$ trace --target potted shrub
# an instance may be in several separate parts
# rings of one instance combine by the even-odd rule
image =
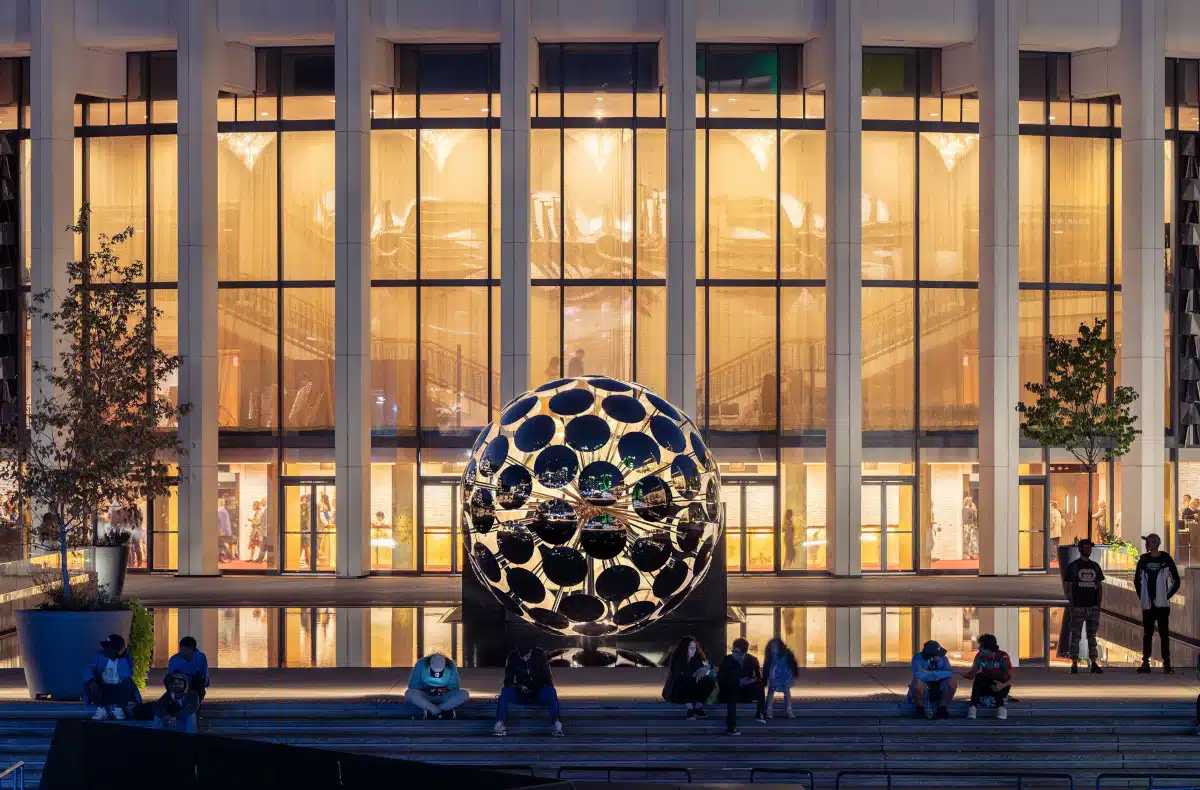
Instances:
[[[141,262],[121,263],[115,250],[130,239],[133,229],[110,236],[97,234],[85,259],[68,263],[66,293],[43,292],[33,295],[32,318],[45,323],[55,334],[57,353],[52,364],[34,359],[31,406],[27,428],[14,437],[12,453],[0,459],[0,478],[9,484],[24,512],[32,515],[29,536],[34,553],[58,555],[51,590],[41,608],[17,612],[17,632],[30,696],[79,697],[81,666],[103,638],[116,632],[129,640],[132,611],[119,597],[124,569],[128,518],[120,518],[97,548],[102,572],[90,588],[71,588],[72,553],[100,542],[96,526],[102,507],[118,513],[137,513],[137,503],[170,492],[165,459],[185,453],[173,430],[163,430],[188,411],[163,396],[159,384],[178,369],[181,360],[154,347],[155,323],[162,313],[156,308],[147,311]],[[87,234],[88,210],[85,206],[71,232]]]
[[[1023,387],[1037,398],[1033,404],[1018,403],[1016,409],[1023,417],[1021,428],[1024,435],[1046,447],[1067,449],[1085,468],[1088,476],[1087,512],[1087,538],[1099,544],[1111,543],[1115,537],[1106,518],[1103,535],[1093,536],[1093,494],[1094,476],[1100,462],[1116,459],[1128,453],[1132,442],[1141,432],[1135,425],[1137,418],[1131,414],[1130,406],[1139,396],[1132,387],[1116,385],[1115,342],[1105,335],[1105,319],[1095,319],[1092,325],[1080,323],[1078,338],[1047,336],[1046,341],[1046,382],[1028,382]],[[1059,574],[1065,574],[1066,566],[1079,555],[1076,545],[1059,545],[1058,556]]]

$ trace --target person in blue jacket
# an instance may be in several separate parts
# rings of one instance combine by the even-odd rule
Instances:
[[[405,701],[423,711],[423,719],[456,718],[455,710],[469,699],[469,693],[460,687],[459,674],[457,668],[450,659],[438,652],[418,660],[411,673],[407,689],[404,696]]]
[[[914,656],[911,663],[913,675],[908,691],[908,700],[914,707],[914,717],[921,718],[925,716],[927,703],[936,703],[936,717],[940,719],[949,719],[948,707],[952,700],[957,689],[957,683],[945,650],[937,641],[926,641],[921,651]]]
[[[203,701],[209,684],[209,669],[206,655],[197,649],[197,640],[191,636],[184,636],[179,642],[179,651],[169,659],[167,667],[167,674],[180,673],[187,677],[190,691],[195,692],[199,701]]]
[[[96,707],[92,719],[98,721],[110,718],[118,720],[126,719],[126,706],[141,702],[141,697],[133,681],[133,662],[125,648],[125,639],[116,633],[101,642],[101,650],[97,651],[83,672],[84,690],[83,697],[85,705]]]

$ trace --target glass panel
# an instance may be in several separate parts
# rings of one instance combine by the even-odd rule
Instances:
[[[316,533],[314,537],[316,542],[314,562],[316,571],[334,571],[336,562],[336,491],[334,485],[316,485],[314,489],[317,507]]]
[[[1112,171],[1113,175],[1112,206],[1114,220],[1113,227],[1113,283],[1121,284],[1123,256],[1123,242],[1122,199],[1123,187],[1122,142],[1119,138],[1112,141]]]
[[[501,276],[502,270],[501,240],[502,234],[501,196],[502,188],[500,133],[497,129],[489,132],[491,156],[490,210],[491,214],[491,248],[490,277],[497,278]]]
[[[281,203],[283,238],[283,278],[291,280],[332,280],[334,276],[335,220],[335,134],[331,132],[287,132],[282,135],[283,173]]]
[[[863,430],[907,430],[913,428],[915,358],[914,293],[908,288],[862,288],[862,335],[863,343],[862,374]]]
[[[530,380],[529,385],[531,389],[564,376],[564,367],[561,356],[561,344],[560,321],[562,317],[560,302],[561,289],[556,286],[537,286],[530,289],[531,306],[530,311],[531,320],[530,341],[531,354],[530,363]]]
[[[1176,560],[1192,567],[1200,562],[1200,463],[1192,462],[1180,462],[1178,466],[1180,503],[1178,517]]]
[[[371,134],[371,277],[383,279],[414,279],[416,275],[416,133],[412,130],[374,130]]]
[[[285,536],[285,561],[284,570],[295,571],[312,571],[312,551],[313,507],[311,486],[305,485],[284,486],[285,496]]]
[[[101,234],[113,235],[124,231],[126,227],[133,227],[134,235],[124,243],[113,248],[123,267],[135,261],[146,262],[147,175],[147,142],[145,136],[124,137],[90,138],[88,142],[88,164],[91,250],[97,250],[97,237]]]
[[[825,276],[826,213],[825,178],[825,137],[823,132],[787,130],[783,132],[781,145],[780,228],[781,275],[785,277],[821,278]]]
[[[387,432],[411,433],[416,429],[417,377],[416,288],[398,288],[372,287],[371,292],[371,349],[372,427]]]
[[[665,396],[667,386],[666,359],[666,287],[637,287],[636,292],[636,330],[634,338],[636,346],[636,369],[633,374],[636,381]]]
[[[488,173],[488,131],[481,129],[425,129],[420,132],[421,150],[420,181],[421,277],[426,278],[486,278],[488,271]]]
[[[742,515],[742,493],[743,485],[735,483],[728,483],[722,487],[720,495],[722,503],[725,509],[726,527],[726,566],[728,571],[739,572],[743,570],[741,555],[742,538],[744,525]]]
[[[888,280],[911,279],[913,275],[915,204],[914,196],[916,167],[913,134],[899,132],[864,132],[862,136],[862,252],[863,280],[880,279]]]
[[[173,355],[179,352],[179,326],[178,293],[171,289],[156,289],[151,292],[153,307],[160,312],[156,319],[154,339],[155,346],[166,354]],[[156,395],[165,398],[175,405],[179,403],[179,371],[175,370],[156,382]]]
[[[616,277],[627,278],[632,276],[633,184],[633,131],[626,129],[567,129],[565,133],[564,161],[566,190],[565,203],[565,271],[567,277]]]
[[[371,569],[376,571],[393,570],[416,570],[415,522],[416,502],[416,473],[415,450],[395,450],[395,462],[371,463],[371,509],[373,516],[371,527]]]
[[[936,570],[966,570],[978,568],[980,555],[978,510],[979,486],[978,467],[972,463],[921,463],[921,499],[920,506],[922,530],[920,549],[921,568]]]
[[[709,332],[709,370],[710,426],[716,430],[776,430],[777,392],[776,365],[776,292],[774,288],[723,287],[710,289]]]
[[[778,222],[776,214],[777,133],[771,130],[751,129],[727,130],[710,129],[708,144],[708,211],[709,277],[774,279],[776,275],[776,237]]]
[[[335,378],[335,297],[333,288],[298,288],[284,290],[283,347],[284,427],[290,429],[328,429],[334,426]]]
[[[218,422],[221,428],[257,430],[277,427],[277,340],[277,293],[272,289],[220,289],[218,293]]]
[[[560,276],[561,246],[561,212],[562,206],[561,183],[562,171],[560,155],[562,142],[560,130],[534,128],[531,132],[530,169],[531,203],[530,210],[530,253],[531,276],[535,278],[556,278]]]
[[[667,241],[667,204],[666,131],[658,129],[642,129],[637,131],[637,253],[638,277],[655,278],[666,278]]]
[[[978,135],[943,133],[920,134],[920,189],[921,193],[920,274],[922,280],[949,281],[977,281],[979,272],[979,164]]]
[[[916,109],[916,58],[914,52],[864,51],[862,57],[862,119],[913,120]]]
[[[1073,461],[1056,462],[1056,456],[1067,460],[1071,457],[1065,453],[1060,456],[1052,455],[1050,482],[1050,510],[1051,566],[1057,567],[1056,546],[1069,545],[1080,539],[1088,537],[1098,543],[1109,542],[1112,521],[1107,504],[1109,486],[1107,465],[1101,464],[1093,478],[1092,505],[1092,528],[1089,533],[1087,518],[1087,502],[1088,476],[1083,465]]]
[[[922,289],[920,303],[920,428],[934,430],[977,428],[979,423],[979,314],[977,289]]]
[[[826,298],[825,289],[820,287],[784,288],[780,291],[781,309],[780,329],[782,428],[785,432],[801,433],[807,430],[822,430],[825,426],[826,390],[825,363],[825,338]]]
[[[278,278],[277,258],[277,234],[270,231],[277,227],[278,157],[277,136],[271,132],[218,133],[218,276],[220,280],[274,281]]]
[[[775,570],[775,510],[776,490],[774,485],[750,485],[745,487],[746,497],[747,557],[747,572],[769,572]]]
[[[860,565],[862,571],[883,571],[883,509],[882,498],[885,487],[878,485],[869,485],[864,482],[861,487],[860,500]],[[866,633],[863,637],[864,651],[866,647]]]
[[[480,287],[427,287],[421,291],[421,428],[454,432],[480,428],[487,424],[489,416],[490,358],[488,308],[488,289]]]
[[[913,567],[913,486],[906,484],[885,484],[885,537],[886,565],[884,569],[890,571],[911,571]]]
[[[225,463],[223,458],[218,470],[218,497],[217,526],[219,546],[219,567],[223,569],[248,570],[264,570],[277,568],[278,560],[276,549],[277,523],[276,500],[274,493],[276,468],[275,463]],[[274,455],[271,451],[267,451],[268,458]]]
[[[1019,143],[1019,273],[1021,282],[1044,282],[1045,202],[1045,137],[1020,136]]]
[[[23,260],[23,282],[29,282],[31,277],[32,243],[32,206],[31,202],[32,164],[32,145],[30,140],[24,139],[18,142],[20,155],[19,186],[20,191],[19,206],[21,225],[21,233],[19,243]]]
[[[564,289],[563,349],[566,354],[564,375],[604,374],[624,380],[632,378],[632,303],[632,289],[627,286],[598,287],[592,286],[571,286]]]
[[[1027,404],[1036,403],[1036,397],[1025,389],[1025,383],[1041,383],[1043,379],[1043,364],[1045,327],[1044,322],[1044,309],[1045,291],[1019,291],[1019,375],[1020,399]]]
[[[1108,207],[1108,141],[1100,139],[1055,137],[1050,139],[1050,263],[1051,281],[1058,282],[1102,283],[1107,281]]]
[[[776,118],[778,113],[779,67],[777,47],[770,45],[710,45],[706,48],[707,57],[701,65],[701,79],[706,82],[709,96],[709,113],[716,118],[727,117],[765,119]],[[704,85],[698,85],[698,93],[704,90]]]
[[[151,139],[150,161],[151,171],[151,206],[153,231],[152,274],[154,282],[175,282],[178,275],[178,166],[177,139],[175,135],[153,135]]]
[[[450,572],[453,568],[452,558],[455,496],[457,486],[446,484],[424,484],[423,489],[423,511],[422,528],[424,540],[424,572]]]
[[[701,129],[696,132],[696,170],[695,189],[696,199],[695,214],[696,258],[695,264],[697,279],[704,279],[708,276],[707,259],[707,241],[709,230],[707,223],[707,195],[708,191],[707,174],[707,130]]]
[[[784,570],[823,570],[827,568],[825,502],[826,468],[824,463],[807,461],[804,456],[805,451],[793,448],[784,448],[780,483],[783,489],[781,536],[782,555],[780,567]]]
[[[178,566],[178,488],[173,486],[169,491],[168,495],[155,497],[153,501],[153,544],[152,548],[153,560],[153,570],[175,570]]]
[[[562,46],[563,113],[567,117],[593,117],[599,119],[609,117],[633,117],[634,47],[627,44],[579,44]]]

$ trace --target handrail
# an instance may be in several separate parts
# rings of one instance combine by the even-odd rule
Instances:
[[[891,790],[893,777],[911,777],[938,778],[951,777],[980,779],[980,771],[961,771],[871,770],[846,770],[838,772],[835,776],[834,790],[841,790],[843,777],[855,776],[868,777],[882,777],[886,779],[887,789]],[[1019,790],[1023,790],[1026,780],[1033,779],[1061,779],[1066,781],[1070,790],[1075,790],[1074,775],[1063,773],[1030,773],[1020,772],[1012,773],[1000,772],[998,773],[989,773],[988,777],[994,779],[1000,778],[1015,779]]]
[[[811,790],[815,790],[815,779],[813,771],[806,769],[791,768],[751,767],[750,780],[751,784],[756,783],[756,776],[760,774],[769,775],[782,775],[787,774],[792,775],[796,774],[807,775],[808,779],[807,787]]]
[[[24,761],[19,761],[0,772],[0,785],[3,785],[5,779],[12,777],[12,790],[24,790]]]
[[[1153,774],[1144,773],[1106,772],[1098,774],[1096,778],[1095,790],[1100,790],[1104,779],[1122,779],[1127,781],[1134,779],[1146,779],[1148,790],[1154,790],[1156,778],[1165,779],[1175,778],[1180,779],[1200,779],[1200,772],[1175,772],[1169,771],[1160,771]]]
[[[677,767],[663,766],[627,766],[577,765],[564,765],[559,767],[555,777],[557,781],[562,779],[562,774],[566,771],[585,772],[583,771],[606,772],[606,781],[611,782],[613,771],[630,773],[635,772],[660,774],[675,773],[686,775],[688,785],[692,783],[692,774],[689,768],[681,766]]]

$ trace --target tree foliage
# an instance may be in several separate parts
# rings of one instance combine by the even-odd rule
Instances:
[[[114,235],[96,234],[90,239],[92,250],[81,260],[67,263],[68,289],[61,295],[49,290],[32,295],[32,319],[51,329],[56,341],[53,365],[37,359],[32,360],[31,404],[26,431],[16,437],[14,452],[0,460],[0,479],[10,483],[24,512],[33,519],[29,537],[37,549],[58,552],[66,600],[70,600],[67,570],[69,551],[93,544],[93,523],[103,507],[115,506],[134,519],[140,518],[137,502],[169,493],[168,460],[186,453],[171,426],[190,409],[188,404],[174,405],[159,386],[180,369],[181,357],[165,353],[154,345],[155,326],[162,313],[157,307],[147,310],[143,262],[121,263],[117,251],[134,235],[132,227]],[[85,205],[70,231],[87,239],[89,210]]]
[[[1084,466],[1089,476],[1088,527],[1091,536],[1092,510],[1091,498],[1092,478],[1100,462],[1115,459],[1127,454],[1133,442],[1141,432],[1135,425],[1137,418],[1131,414],[1130,407],[1139,395],[1131,386],[1117,386],[1115,369],[1116,345],[1106,334],[1107,321],[1098,318],[1090,325],[1081,322],[1077,338],[1050,336],[1046,338],[1046,382],[1027,382],[1023,387],[1037,398],[1033,404],[1017,403],[1017,410],[1022,416],[1022,430],[1025,436],[1045,446],[1066,449]]]

